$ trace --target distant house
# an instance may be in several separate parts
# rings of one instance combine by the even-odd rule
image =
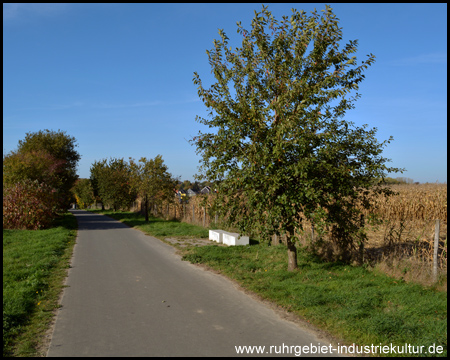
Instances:
[[[188,189],[187,191],[187,195],[190,197],[197,195],[197,193],[191,189]]]
[[[200,192],[200,193],[205,194],[209,194],[211,192],[211,188],[209,186],[205,186]]]

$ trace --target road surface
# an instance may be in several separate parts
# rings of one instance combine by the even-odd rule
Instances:
[[[302,350],[300,346],[330,346],[327,342],[316,337],[313,333],[279,317],[275,311],[241,291],[228,279],[181,260],[172,247],[108,217],[80,210],[71,210],[78,220],[79,230],[71,265],[62,299],[62,307],[58,312],[47,356],[224,356],[251,355],[237,353],[236,346],[264,346],[262,355],[276,355],[282,351],[287,355],[294,355]]]

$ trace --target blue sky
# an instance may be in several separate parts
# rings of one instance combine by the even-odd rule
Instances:
[[[45,129],[62,130],[76,138],[81,159],[78,168],[79,177],[86,178],[90,176],[89,168],[94,161],[106,158],[153,158],[160,153],[171,173],[183,180],[192,180],[201,159],[187,141],[205,128],[194,120],[196,115],[207,116],[192,79],[195,70],[206,86],[211,85],[213,80],[205,51],[213,48],[213,40],[219,38],[218,29],[223,28],[233,46],[241,45],[236,22],[241,21],[244,28],[249,29],[255,10],[261,10],[261,4],[203,4],[3,4],[3,153],[14,150],[27,133]],[[408,177],[421,182],[447,182],[447,4],[334,4],[330,3],[343,29],[343,45],[350,40],[359,39],[357,62],[363,61],[370,52],[376,56],[376,62],[365,71],[366,78],[360,85],[361,98],[356,103],[356,108],[348,112],[346,118],[359,126],[367,124],[378,129],[377,137],[381,143],[392,135],[395,139],[385,149],[383,156],[393,160],[388,165],[407,169],[405,173],[389,175]],[[283,15],[291,16],[291,8],[308,11],[325,9],[325,4],[265,3],[279,21]]]

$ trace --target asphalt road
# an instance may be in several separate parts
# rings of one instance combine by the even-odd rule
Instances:
[[[276,356],[278,351],[293,356],[301,350],[300,346],[330,346],[327,342],[318,338],[314,334],[292,322],[282,319],[275,311],[241,291],[228,279],[181,260],[172,247],[108,217],[79,210],[71,210],[80,224],[73,257],[62,299],[62,307],[58,312],[47,356],[233,356],[250,354],[237,354],[235,346],[265,346],[263,355]]]

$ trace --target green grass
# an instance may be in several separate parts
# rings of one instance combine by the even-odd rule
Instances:
[[[58,300],[63,284],[75,240],[77,224],[75,217],[68,212],[54,222],[53,227],[45,230],[3,230],[3,356],[33,356],[40,355],[38,348],[53,316],[52,311],[58,307]]]
[[[190,262],[206,264],[240,283],[244,287],[296,314],[349,344],[370,345],[410,344],[416,346],[424,345],[425,349],[434,344],[444,346],[445,352],[439,356],[445,356],[447,352],[447,293],[394,279],[380,273],[372,272],[361,267],[355,267],[340,263],[325,263],[300,248],[298,254],[299,270],[292,272],[287,272],[287,252],[284,246],[271,247],[262,244],[242,247],[220,247],[216,245],[187,249],[182,259]]]
[[[287,272],[287,251],[283,245],[272,247],[252,241],[253,245],[248,246],[226,247],[214,245],[181,249],[183,253],[183,260],[204,264],[222,273],[238,282],[242,287],[252,291],[261,297],[271,301],[340,339],[340,344],[377,345],[408,345],[428,347],[434,345],[444,347],[444,352],[437,356],[447,356],[447,293],[439,291],[434,287],[427,287],[398,280],[376,271],[370,271],[363,267],[352,266],[342,263],[325,263],[302,248],[298,249],[298,258],[299,270],[292,272]],[[193,236],[208,237],[208,230],[201,227],[183,223],[153,218],[146,225],[142,215],[128,212],[116,212],[106,212],[106,214],[157,237]]]
[[[128,225],[139,229],[149,234],[162,240],[167,237],[186,238],[208,238],[209,234],[208,229],[203,227],[181,222],[177,220],[165,220],[160,218],[149,216],[149,222],[145,222],[145,217],[139,213],[129,212],[123,212],[119,211],[115,212],[111,210],[102,211],[100,210],[89,210],[91,211],[109,216]]]

